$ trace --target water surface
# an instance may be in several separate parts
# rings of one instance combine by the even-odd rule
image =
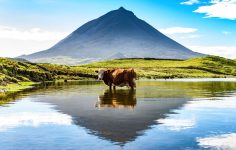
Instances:
[[[229,80],[222,81],[218,80],[207,80],[196,80],[158,81],[138,81],[137,88],[134,92],[125,88],[110,91],[103,83],[93,81],[87,82],[83,81],[67,83],[59,83],[42,85],[31,91],[18,94],[8,98],[6,103],[0,103],[0,147],[6,149],[82,149],[156,149],[236,149],[236,82]]]

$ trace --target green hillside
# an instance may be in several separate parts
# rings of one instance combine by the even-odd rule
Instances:
[[[95,71],[101,68],[113,69],[114,68],[134,68],[137,73],[139,78],[153,79],[164,78],[221,78],[236,77],[236,61],[220,57],[212,56],[204,57],[186,60],[164,60],[142,59],[134,59],[112,60],[94,63],[85,65],[75,66],[70,66],[50,64],[38,64],[25,61],[6,58],[0,58],[0,97],[4,98],[9,94],[17,92],[32,87],[35,82],[39,82],[61,80],[84,80],[93,79],[97,78]]]
[[[206,77],[212,78],[221,77],[231,77],[236,76],[236,61],[220,57],[214,56],[208,56],[204,57],[196,58],[183,61],[184,60],[159,60],[137,59],[130,59],[116,60],[112,60],[85,65],[79,67],[89,68],[93,70],[100,68],[134,68],[138,74],[139,77],[144,78],[175,78]]]
[[[38,64],[27,62],[23,62],[16,60],[5,58],[0,58],[0,83],[2,84],[6,83],[11,82],[15,83],[25,81],[32,81],[36,82],[51,81],[57,79],[80,79],[80,77],[93,77],[93,76],[85,74],[82,73],[87,71],[82,70],[85,68],[80,69],[76,69],[66,66],[59,65],[45,64]]]
[[[177,78],[208,77],[212,78],[221,77],[232,77],[236,76],[236,61],[220,57],[212,56],[208,56],[206,57],[196,58],[183,61],[184,60],[162,60],[140,59],[130,59],[112,60],[84,65],[76,66],[69,66],[50,64],[38,64],[5,58],[0,58],[0,85],[4,85],[10,83],[27,82],[31,81],[36,82],[50,81],[62,79],[66,79],[71,80],[89,78],[96,78],[96,74],[94,71],[100,68],[106,68],[110,69],[117,68],[134,68],[140,78],[154,78],[152,79],[161,78]]]
[[[52,77],[51,73],[43,69],[39,66],[36,64],[34,64],[26,62],[20,62],[15,60],[4,58],[0,58],[0,80],[4,85],[4,82],[16,82],[14,83],[21,81],[40,81],[51,80],[52,78]]]

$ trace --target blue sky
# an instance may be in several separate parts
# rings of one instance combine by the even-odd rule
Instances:
[[[134,12],[137,17],[144,20],[171,38],[195,51],[232,58],[236,58],[236,4],[236,0],[0,0],[0,56],[12,57],[24,54],[29,54],[37,51],[44,50],[52,46],[57,42],[77,28],[85,23],[121,6]]]

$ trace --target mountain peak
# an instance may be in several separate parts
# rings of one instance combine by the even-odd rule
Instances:
[[[123,7],[121,6],[118,10],[125,11],[123,10],[128,11]]]
[[[121,6],[119,9],[112,11],[119,14],[125,14],[128,15],[126,14],[133,15],[135,14],[133,12],[128,10]]]

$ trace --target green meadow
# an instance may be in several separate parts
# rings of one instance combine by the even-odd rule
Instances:
[[[130,59],[116,60],[112,60],[101,62],[94,63],[80,66],[80,68],[86,68],[91,70],[95,70],[99,68],[106,68],[110,69],[117,68],[134,68],[138,74],[139,78],[156,79],[161,78],[217,78],[232,77],[236,76],[236,61],[220,57],[214,56],[208,56],[204,57],[185,60],[162,60],[140,59]],[[76,66],[72,68],[77,68]]]
[[[93,80],[97,78],[95,71],[101,68],[109,69],[122,68],[134,68],[138,75],[139,80],[140,79],[181,78],[227,78],[236,77],[236,61],[220,57],[214,56],[208,56],[186,60],[167,60],[145,59],[127,59],[111,60],[83,65],[75,66],[70,66],[50,64],[39,64],[6,58],[0,58],[0,92],[9,91],[18,91],[22,89],[27,88],[33,84],[31,83],[39,82],[54,81],[61,80],[65,81],[70,80]]]

